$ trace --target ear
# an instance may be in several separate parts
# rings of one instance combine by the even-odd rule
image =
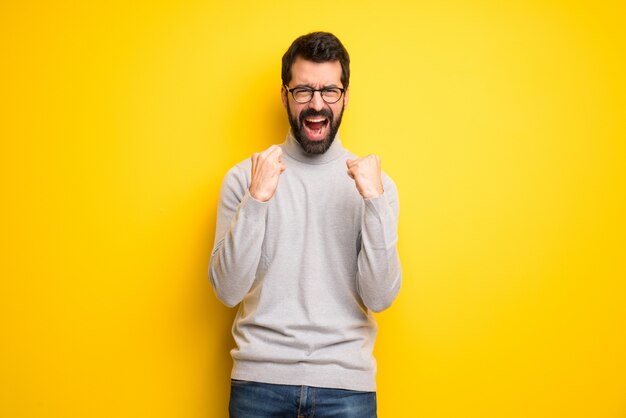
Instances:
[[[344,105],[344,109],[346,108],[348,104],[349,94],[349,88],[347,88],[344,93],[343,103]]]
[[[287,106],[287,99],[288,101],[287,93],[288,95],[287,91],[284,86],[281,86],[281,98],[283,106],[286,110]]]

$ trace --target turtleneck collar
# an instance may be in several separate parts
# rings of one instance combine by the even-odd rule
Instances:
[[[347,151],[343,148],[337,132],[334,140],[328,150],[322,154],[309,154],[305,152],[299,143],[295,138],[291,129],[290,128],[285,141],[282,145],[284,150],[288,155],[290,157],[298,161],[309,164],[324,164],[332,161],[342,156]]]

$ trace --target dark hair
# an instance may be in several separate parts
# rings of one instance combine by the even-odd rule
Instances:
[[[349,67],[350,59],[347,51],[337,37],[330,33],[326,32],[312,32],[296,39],[282,57],[282,81],[284,85],[288,85],[292,78],[291,69],[294,62],[298,57],[318,63],[333,61],[339,61],[342,68],[341,80],[344,89],[348,87],[350,71]]]

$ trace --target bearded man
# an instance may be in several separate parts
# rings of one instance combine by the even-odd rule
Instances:
[[[376,417],[376,361],[372,355],[377,327],[373,314],[389,307],[398,294],[401,284],[401,268],[397,250],[398,194],[394,182],[381,169],[380,157],[373,155],[359,158],[344,148],[338,136],[342,115],[348,103],[349,55],[339,39],[327,32],[315,32],[297,38],[283,56],[281,97],[291,128],[284,142],[254,154],[228,171],[221,187],[214,247],[209,265],[209,278],[218,298],[229,307],[239,305],[232,329],[236,346],[231,352],[233,363],[229,409],[231,417]]]

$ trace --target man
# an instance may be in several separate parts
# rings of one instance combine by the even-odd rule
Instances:
[[[229,307],[240,305],[232,328],[236,346],[231,352],[234,363],[231,384],[230,413],[232,417],[350,417],[367,418],[376,416],[376,362],[372,355],[377,326],[372,314],[386,309],[396,297],[401,285],[401,269],[396,247],[399,205],[396,187],[390,178],[381,171],[379,158],[373,154],[360,159],[343,148],[337,134],[343,112],[348,102],[349,55],[339,40],[331,33],[315,32],[297,38],[283,56],[281,96],[291,127],[284,144],[272,146],[233,167],[226,175],[222,186],[218,210],[215,243],[210,262],[209,277],[218,298]]]

